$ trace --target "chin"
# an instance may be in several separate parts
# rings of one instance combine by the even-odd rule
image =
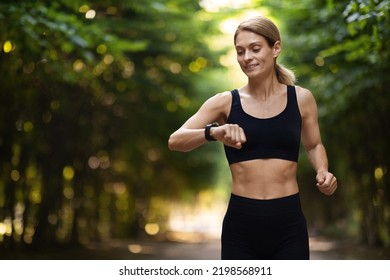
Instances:
[[[247,77],[249,78],[253,78],[259,75],[259,72],[255,71],[248,71],[244,72]]]

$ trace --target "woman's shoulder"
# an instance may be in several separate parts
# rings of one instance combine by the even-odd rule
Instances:
[[[223,107],[231,103],[232,97],[232,95],[230,91],[226,91],[218,93],[217,93],[209,98],[207,99],[205,103],[207,103],[210,105],[219,107],[221,106]]]
[[[299,103],[303,103],[304,104],[308,102],[310,103],[310,102],[314,101],[314,96],[312,92],[308,89],[300,86],[295,86],[297,98]]]
[[[216,94],[207,99],[201,108],[201,112],[205,114],[215,115],[219,116],[217,118],[218,122],[222,124],[227,118],[228,115],[230,111],[232,99],[232,95],[230,91],[225,91]]]
[[[232,94],[232,92],[230,91],[222,91],[224,92],[217,93],[213,96],[210,98],[214,98],[222,100],[231,98]]]
[[[312,92],[308,89],[297,85],[295,85],[296,93],[297,93],[297,97],[303,99],[308,98],[312,98],[313,96]]]
[[[295,86],[298,104],[301,113],[305,114],[305,112],[312,111],[313,109],[316,110],[316,102],[313,94],[309,89],[299,86]]]

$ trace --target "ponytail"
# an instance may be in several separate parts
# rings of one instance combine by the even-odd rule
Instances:
[[[294,85],[296,80],[296,77],[293,71],[280,64],[276,63],[275,64],[275,68],[276,76],[279,82],[286,85]]]

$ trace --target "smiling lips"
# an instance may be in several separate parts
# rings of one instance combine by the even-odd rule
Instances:
[[[255,67],[259,65],[257,64],[251,64],[244,67],[248,70],[251,70],[255,68]]]

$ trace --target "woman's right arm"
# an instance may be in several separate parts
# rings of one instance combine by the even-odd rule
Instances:
[[[212,127],[210,131],[211,136],[229,146],[232,146],[237,148],[241,148],[241,144],[246,141],[245,136],[241,128],[237,125],[225,124],[228,115],[230,111],[232,99],[230,92],[225,92],[216,95],[208,99],[193,116],[188,119],[180,128],[170,135],[168,142],[168,146],[170,150],[185,152],[190,151],[208,142],[205,137],[205,126],[214,122],[217,122],[222,125],[218,127]]]
[[[225,93],[221,93],[213,96],[204,102],[197,112],[186,121],[180,128],[170,135],[168,142],[168,146],[170,150],[186,152],[190,151],[206,143],[205,134],[205,125],[215,122],[220,123],[226,121],[226,106],[229,101],[229,96]]]

